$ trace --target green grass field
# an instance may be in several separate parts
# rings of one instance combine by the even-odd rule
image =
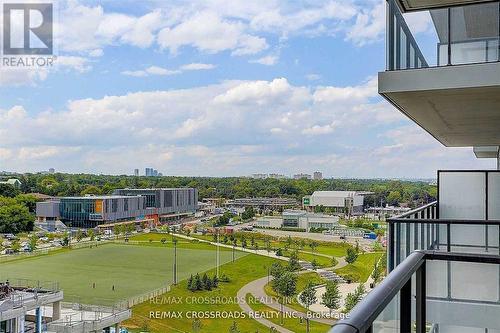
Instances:
[[[209,291],[202,291],[192,292],[186,289],[187,282],[183,281],[164,296],[171,300],[176,299],[180,302],[163,302],[163,297],[157,302],[145,302],[133,307],[133,317],[125,322],[126,326],[134,332],[148,331],[153,333],[192,332],[193,319],[187,318],[189,312],[216,311],[227,313],[238,314],[242,312],[236,297],[238,290],[251,281],[266,276],[268,267],[276,260],[258,255],[250,254],[234,262],[230,262],[220,267],[220,273],[226,275],[232,280],[228,283],[220,283],[219,288]],[[201,320],[202,326],[200,333],[227,333],[233,321],[237,322],[239,333],[269,332],[269,329],[248,317],[235,319],[226,318],[220,319],[208,318]],[[158,319],[150,317],[151,311],[156,311],[182,314],[184,318],[172,319]],[[212,269],[208,273],[212,276],[216,271]]]
[[[383,252],[376,252],[372,253],[368,253],[360,254],[357,259],[353,264],[350,264],[334,271],[341,276],[346,277],[351,277],[353,282],[366,282],[368,278],[371,274],[374,268],[374,264],[378,262],[381,257],[383,256]]]
[[[0,279],[29,279],[47,281],[58,281],[60,288],[64,291],[65,301],[78,301],[84,303],[109,304],[171,284],[173,277],[173,248],[171,244],[153,243],[155,246],[126,245],[109,244],[90,249],[86,248],[9,262],[0,264]],[[203,272],[215,267],[216,261],[215,247],[204,244],[183,243],[179,242],[177,251],[178,263],[178,280],[186,279],[192,274]],[[226,263],[232,261],[232,251],[221,251],[220,256],[221,263]],[[246,253],[236,252],[236,258],[243,257]],[[111,290],[114,284],[115,290]],[[95,290],[92,283],[96,285]]]

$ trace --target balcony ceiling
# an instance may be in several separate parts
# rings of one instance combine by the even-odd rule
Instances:
[[[455,66],[396,71],[390,71],[379,73],[379,93],[387,99],[401,111],[444,145],[451,147],[492,146],[500,145],[500,63],[490,63],[486,64]]]
[[[403,13],[404,12],[432,9],[433,8],[437,8],[455,6],[488,2],[491,2],[491,0],[396,0]]]
[[[499,30],[498,14],[499,8],[498,3],[490,3],[477,6],[456,7],[451,10],[451,29],[452,42],[475,39],[498,38]],[[430,14],[440,42],[447,43],[448,39],[448,10],[439,9],[437,10],[431,10]]]

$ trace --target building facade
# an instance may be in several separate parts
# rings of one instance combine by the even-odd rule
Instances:
[[[63,197],[37,203],[36,207],[37,223],[50,225],[59,221],[63,222],[66,226],[76,228],[89,228],[121,222],[139,223],[152,221],[156,223],[165,222],[192,215],[196,212],[198,196],[196,188],[164,188],[160,189],[120,189],[115,191],[113,195],[105,196]]]
[[[500,7],[500,1],[462,0],[431,0],[425,1],[387,0],[387,70],[379,74],[378,92],[396,108],[446,147],[471,147],[476,157],[496,159],[497,170],[437,170],[438,200],[388,220],[388,276],[351,311],[348,319],[339,322],[333,327],[332,333],[397,332],[446,333],[500,332],[500,160],[499,156],[500,136]],[[432,25],[426,40],[433,40],[434,45],[421,48],[407,22],[411,11],[423,17],[429,17]]]
[[[303,207],[308,210],[313,210],[317,207],[328,208],[331,212],[347,214],[353,214],[362,213],[364,202],[364,196],[368,192],[346,191],[315,191],[312,195],[304,197],[302,201]]]
[[[285,210],[281,217],[271,216],[265,216],[257,219],[256,226],[264,228],[288,228],[308,231],[312,229],[310,228],[319,229],[332,230],[338,226],[339,218],[336,216],[312,213],[301,210]]]

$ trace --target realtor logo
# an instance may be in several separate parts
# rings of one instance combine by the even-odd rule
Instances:
[[[53,55],[53,3],[3,3],[3,55]]]

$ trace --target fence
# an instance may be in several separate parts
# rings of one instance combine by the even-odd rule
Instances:
[[[143,294],[131,297],[125,301],[128,308],[130,308],[138,304],[142,303],[166,293],[170,291],[171,287],[170,286],[166,286],[166,287],[159,288]]]
[[[49,254],[50,251],[54,251],[58,248],[46,248],[44,249],[38,249],[31,252],[18,252],[11,254],[4,255],[0,255],[0,262],[6,262],[22,258],[26,258],[31,257],[45,255]]]

